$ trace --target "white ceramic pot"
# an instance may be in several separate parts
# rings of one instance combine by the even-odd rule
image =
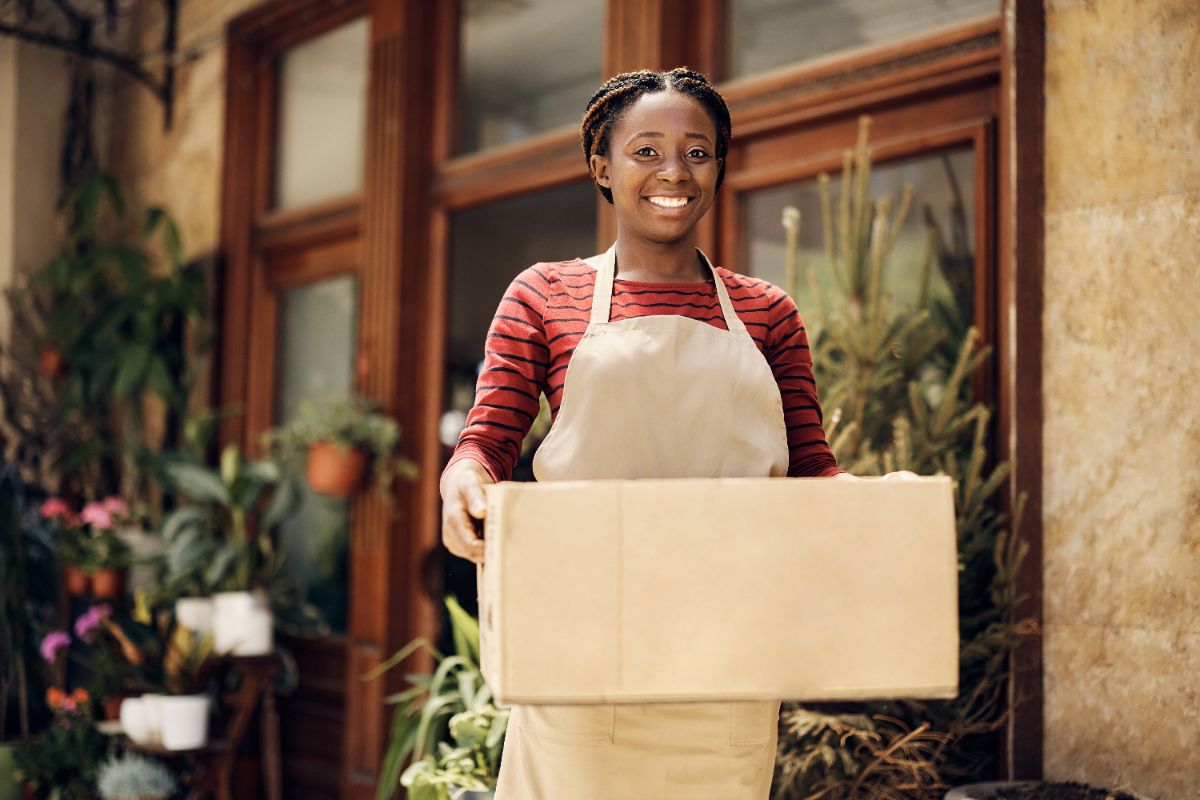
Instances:
[[[204,597],[186,597],[177,599],[175,606],[176,621],[197,635],[202,637],[212,632],[214,608],[212,598]]]
[[[130,739],[139,744],[148,744],[155,741],[153,727],[148,705],[143,698],[127,698],[122,702],[120,712],[120,720],[123,731]]]
[[[240,592],[229,592],[215,595],[213,599],[213,624],[214,648],[218,653],[242,656],[264,655],[271,652],[273,645],[273,619],[267,599],[262,593]]]
[[[190,750],[202,747],[207,743],[210,699],[207,695],[162,696],[158,701],[162,727],[162,746],[169,750]]]
[[[144,708],[149,730],[150,743],[161,744],[161,712],[159,703],[166,695],[151,693],[140,696]]]

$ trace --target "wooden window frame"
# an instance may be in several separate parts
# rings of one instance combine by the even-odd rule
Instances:
[[[404,449],[422,467],[419,479],[398,485],[395,513],[369,497],[356,500],[352,571],[366,586],[354,588],[347,676],[364,672],[414,635],[435,636],[440,610],[423,592],[424,558],[440,542],[438,420],[442,410],[451,215],[459,211],[588,178],[575,130],[564,127],[518,143],[467,155],[455,155],[458,46],[458,3],[427,3],[420,0],[276,0],[237,19],[230,27],[222,243],[225,270],[219,394],[224,403],[246,403],[251,390],[251,338],[263,335],[266,319],[253,323],[269,266],[263,259],[325,234],[336,239],[355,224],[361,241],[359,361],[355,385],[395,415],[405,431]],[[977,259],[977,274],[992,275],[990,284],[976,280],[976,292],[990,292],[981,317],[997,346],[995,381],[999,457],[1015,461],[1007,492],[1010,507],[1023,492],[1028,498],[1021,534],[1031,549],[1018,583],[1025,617],[1041,618],[1041,496],[1042,88],[1044,17],[1038,0],[1003,0],[998,18],[960,26],[890,47],[878,47],[720,84],[734,112],[735,147],[841,115],[849,124],[860,110],[885,110],[980,83],[995,85],[996,112],[918,135],[883,136],[874,142],[878,159],[888,160],[967,140],[996,168],[977,173]],[[255,156],[270,147],[270,103],[261,90],[264,48],[281,48],[309,37],[321,14],[371,15],[367,174],[361,198],[300,211],[266,215],[269,166]],[[603,74],[638,68],[663,68],[685,63],[711,75],[723,74],[725,0],[607,0]],[[347,680],[347,716],[357,722],[344,743],[343,797],[370,798],[387,731],[381,698],[400,684],[399,675],[371,683]],[[1041,645],[1033,637],[1018,649],[1010,692],[1012,713],[1005,764],[1011,777],[1041,775]],[[739,173],[734,163],[715,214],[703,223],[700,242],[736,267],[738,196],[754,186],[841,165],[829,152],[815,152],[786,170]],[[221,437],[247,444],[262,418],[226,421]],[[611,209],[598,199],[598,246],[616,232]]]

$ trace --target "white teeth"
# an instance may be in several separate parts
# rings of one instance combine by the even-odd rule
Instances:
[[[647,198],[651,203],[661,207],[672,208],[682,207],[688,203],[689,199],[685,197],[651,196]]]

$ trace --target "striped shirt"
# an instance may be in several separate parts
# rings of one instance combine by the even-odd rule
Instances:
[[[533,265],[513,280],[500,303],[486,339],[485,356],[477,384],[475,402],[449,464],[468,457],[480,462],[495,481],[508,480],[519,457],[522,441],[539,410],[539,395],[544,392],[556,419],[570,359],[589,322],[596,270],[579,259]],[[765,281],[717,267],[717,273],[727,286],[733,307],[771,367],[781,392],[790,454],[788,476],[828,476],[841,472],[825,439],[807,335],[794,302],[783,290]],[[674,284],[627,281],[616,277],[611,304],[611,321],[654,315],[682,315],[727,330],[712,282]]]

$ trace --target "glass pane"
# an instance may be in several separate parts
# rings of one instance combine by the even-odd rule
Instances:
[[[283,423],[293,418],[301,401],[348,394],[353,390],[353,365],[355,361],[358,302],[357,278],[349,275],[281,291],[278,349],[279,366],[276,403],[276,421]],[[303,499],[298,513],[283,526],[282,544],[286,552],[285,570],[322,612],[335,632],[346,630],[349,505],[317,494],[303,484]]]
[[[588,99],[601,82],[601,54],[604,19],[604,0],[464,0],[461,36],[460,152],[471,152],[519,140],[559,126],[579,122]]]
[[[739,78],[841,50],[903,39],[927,30],[979,16],[999,13],[1000,0],[729,0],[730,78]]]
[[[453,221],[446,360],[446,406],[439,432],[444,460],[449,458],[473,403],[477,372],[482,362],[487,331],[505,290],[519,273],[536,262],[588,257],[596,253],[596,192],[590,181],[523,197],[499,202],[456,214]],[[450,556],[445,563],[445,592],[456,596],[468,610],[475,611],[475,567],[468,562]],[[532,450],[524,455],[514,471],[514,480],[532,480]]]
[[[289,209],[355,193],[362,189],[365,146],[368,28],[366,17],[354,21],[290,49],[280,57],[278,72],[278,101],[276,134],[275,205],[277,209]]]
[[[974,250],[974,149],[969,147],[909,160],[872,166],[869,194],[877,199],[890,194],[897,203],[906,184],[914,186],[912,203],[883,274],[883,288],[896,304],[913,306],[919,298],[922,269],[927,250],[927,218],[935,225],[946,248],[936,260],[929,287],[930,297],[953,302],[963,316],[964,325],[973,320]],[[744,251],[742,264],[747,272],[784,286],[786,242],[782,220],[783,210],[790,205],[800,211],[799,249],[799,287],[797,304],[809,327],[810,340],[816,337],[817,308],[806,277],[809,267],[814,271],[821,294],[829,298],[838,288],[826,264],[820,194],[816,178],[750,193],[743,206]],[[834,213],[840,193],[840,176],[834,175],[831,184]]]

